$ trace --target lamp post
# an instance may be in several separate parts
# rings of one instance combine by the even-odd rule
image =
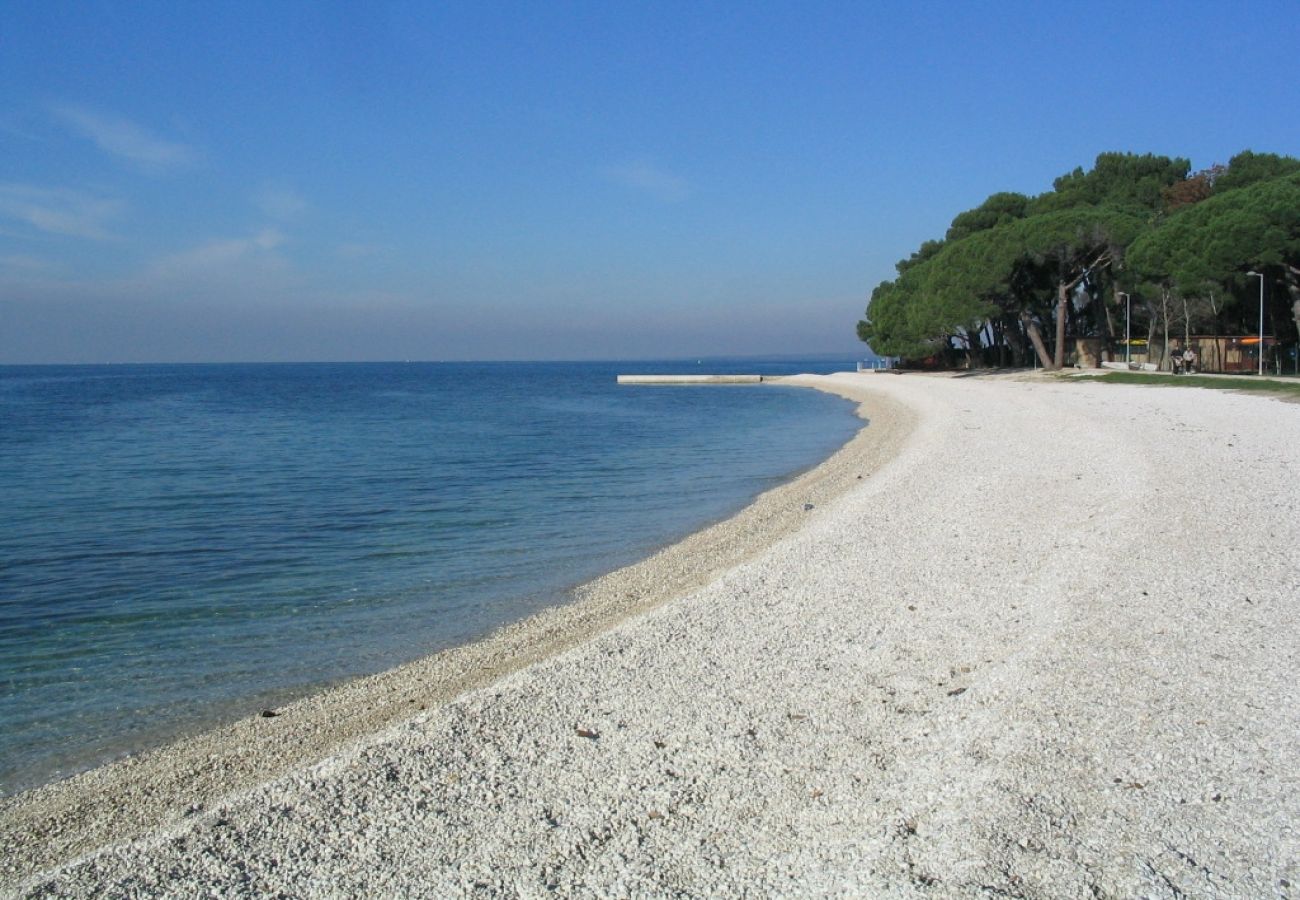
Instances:
[[[1263,376],[1264,344],[1264,274],[1253,271],[1248,271],[1247,277],[1259,277],[1260,283],[1259,329],[1258,370],[1258,375]]]
[[[1126,302],[1126,337],[1125,341],[1126,347],[1126,355],[1125,362],[1127,368],[1131,363],[1131,297],[1130,293],[1117,291],[1117,295],[1125,296]]]

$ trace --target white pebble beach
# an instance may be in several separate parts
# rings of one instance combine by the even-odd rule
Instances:
[[[1300,897],[1300,403],[1225,391],[1086,383],[1060,378],[847,373],[786,380],[856,398],[869,425],[826,463],[762,497],[739,515],[579,590],[577,599],[492,637],[310,698],[0,802],[0,893],[11,896],[585,896]]]

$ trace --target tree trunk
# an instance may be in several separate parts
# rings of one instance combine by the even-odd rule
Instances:
[[[1010,365],[1017,367],[1023,366],[1029,359],[1029,350],[1025,336],[1021,328],[1016,327],[1016,322],[1012,320],[1010,316],[1001,316],[997,321],[997,332],[999,336],[1003,365],[1007,364],[1006,353],[1010,352]]]
[[[974,342],[969,332],[964,332],[958,336],[962,343],[962,347],[965,357],[965,369],[969,371],[976,368]]]
[[[1043,341],[1040,329],[1028,311],[1020,311],[1020,320],[1044,368],[1049,369],[1053,368],[1052,360]]]
[[[1057,296],[1057,311],[1055,335],[1056,340],[1055,349],[1054,364],[1047,368],[1060,369],[1064,367],[1066,322],[1068,303],[1068,287],[1066,281],[1058,281]]]
[[[1170,292],[1168,288],[1162,286],[1161,293],[1162,319],[1163,321],[1163,343],[1159,368],[1163,369],[1169,350],[1169,308]],[[1170,367],[1172,370],[1172,361]]]
[[[1147,301],[1148,312],[1149,314],[1146,362],[1152,363],[1155,349],[1155,338],[1159,320],[1158,312],[1153,301]]]
[[[997,321],[997,331],[1002,365],[1023,366],[1028,358],[1025,346],[1026,342],[1023,334],[1005,317],[1000,317]],[[1009,351],[1011,360],[1006,357]]]
[[[1220,318],[1220,311],[1213,291],[1210,291],[1209,298],[1214,318],[1214,328],[1215,340],[1214,344],[1216,357],[1213,371],[1224,372],[1226,357],[1225,347],[1222,337],[1222,326]],[[1201,371],[1205,371],[1204,365]]]

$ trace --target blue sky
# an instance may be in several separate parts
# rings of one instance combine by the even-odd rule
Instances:
[[[872,287],[924,239],[941,236],[952,216],[1002,189],[1041,193],[1055,177],[1112,149],[1186,156],[1200,169],[1247,148],[1300,156],[1300,79],[1295,74],[1300,22],[1294,3],[492,3],[50,3],[7,3],[0,35],[0,363],[145,361],[637,358],[731,354],[860,352],[853,330]]]

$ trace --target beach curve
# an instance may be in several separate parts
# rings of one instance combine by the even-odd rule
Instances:
[[[133,841],[7,883],[38,894],[231,892],[574,895],[837,894],[926,896],[1289,896],[1300,875],[1300,797],[1294,789],[1300,717],[1298,599],[1300,408],[1267,399],[1200,390],[999,379],[844,374],[798,382],[863,392],[911,412],[890,462],[805,509],[798,527],[673,599],[347,746],[317,764],[288,772]]]
[[[832,392],[859,402],[858,416],[871,422],[826,460],[791,481],[763,493],[735,515],[689,535],[646,558],[574,588],[574,602],[546,609],[496,630],[484,639],[319,691],[277,709],[277,717],[250,716],[0,800],[0,843],[7,851],[0,863],[0,886],[11,885],[34,872],[160,828],[176,826],[229,797],[321,759],[388,726],[583,641],[629,617],[698,586],[792,531],[808,516],[803,505],[824,503],[891,458],[908,433],[913,418],[907,408],[882,397],[867,407],[859,390],[831,387]],[[815,386],[804,377],[785,378],[788,385]]]

